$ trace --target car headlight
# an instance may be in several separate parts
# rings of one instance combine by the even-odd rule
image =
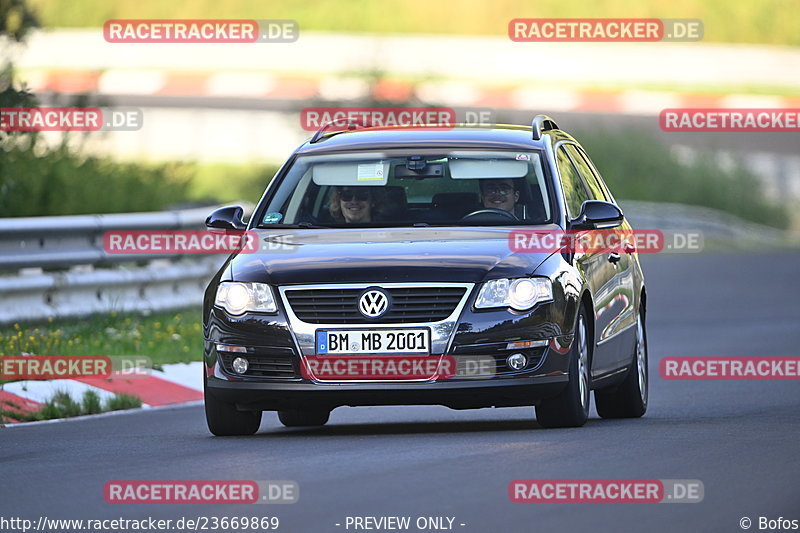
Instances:
[[[269,285],[261,283],[223,282],[218,285],[215,301],[215,305],[221,307],[233,315],[240,315],[249,311],[271,313],[277,312],[277,306],[271,289]]]
[[[490,280],[484,283],[479,292],[476,300],[475,307],[480,309],[506,307],[521,311],[529,309],[535,305],[553,300],[553,291],[551,279],[544,277],[535,277],[531,278],[507,279]]]

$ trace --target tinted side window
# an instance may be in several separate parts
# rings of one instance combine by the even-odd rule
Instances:
[[[590,199],[582,183],[578,173],[562,146],[557,152],[557,163],[562,185],[564,192],[569,218],[575,218],[580,213],[580,209],[583,202]]]
[[[565,145],[566,149],[583,179],[584,183],[587,187],[592,200],[609,201],[605,195],[603,190],[597,181],[589,165],[583,156],[578,150],[575,145]]]
[[[591,170],[594,176],[610,202],[615,203],[616,202],[607,185],[602,178],[602,177],[593,162],[584,149],[579,147],[578,152],[582,155],[584,159],[587,163]]]

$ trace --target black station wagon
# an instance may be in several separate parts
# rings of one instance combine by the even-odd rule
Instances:
[[[519,249],[518,235],[632,230],[585,150],[549,117],[537,115],[530,126],[453,127],[412,130],[326,125],[292,154],[270,183],[247,224],[241,207],[225,207],[210,214],[206,225],[216,231],[246,230],[258,241],[257,252],[232,254],[210,283],[204,297],[205,404],[208,427],[215,436],[255,434],[265,410],[276,411],[285,426],[318,426],[326,423],[332,410],[341,406],[435,404],[457,409],[535,405],[537,423],[544,427],[580,427],[588,418],[592,389],[598,413],[605,418],[642,417],[648,402],[648,367],[645,322],[646,292],[636,247],[628,245],[612,250],[538,247]]]

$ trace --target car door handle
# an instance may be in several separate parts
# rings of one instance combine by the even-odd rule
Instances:
[[[621,257],[619,253],[613,252],[608,254],[608,261],[612,263],[616,263],[620,261]]]

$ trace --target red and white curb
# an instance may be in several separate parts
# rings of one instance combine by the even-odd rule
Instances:
[[[317,98],[333,101],[342,101],[372,98],[389,102],[404,102],[415,96],[429,102],[445,105],[469,107],[489,107],[501,109],[534,109],[569,112],[612,112],[634,115],[656,115],[666,108],[800,108],[800,98],[762,95],[695,93],[655,91],[564,88],[554,89],[515,85],[493,86],[454,81],[435,81],[416,84],[396,79],[383,79],[371,86],[366,80],[353,77],[322,77],[278,76],[263,72],[190,72],[138,69],[113,69],[109,70],[74,70],[30,71],[24,77],[35,94],[50,91],[69,94],[94,93],[107,96],[122,95],[154,95],[220,98],[256,98],[306,101]]]
[[[97,393],[102,402],[116,394],[129,394],[138,397],[142,402],[142,408],[162,407],[199,401],[203,399],[202,362],[163,365],[163,371],[152,371],[149,375],[130,378],[123,377],[50,380],[30,380],[5,383],[0,390],[0,407],[9,413],[5,422],[15,423],[12,413],[28,413],[37,411],[59,391],[67,392],[76,401],[80,402],[85,392],[91,390]]]

